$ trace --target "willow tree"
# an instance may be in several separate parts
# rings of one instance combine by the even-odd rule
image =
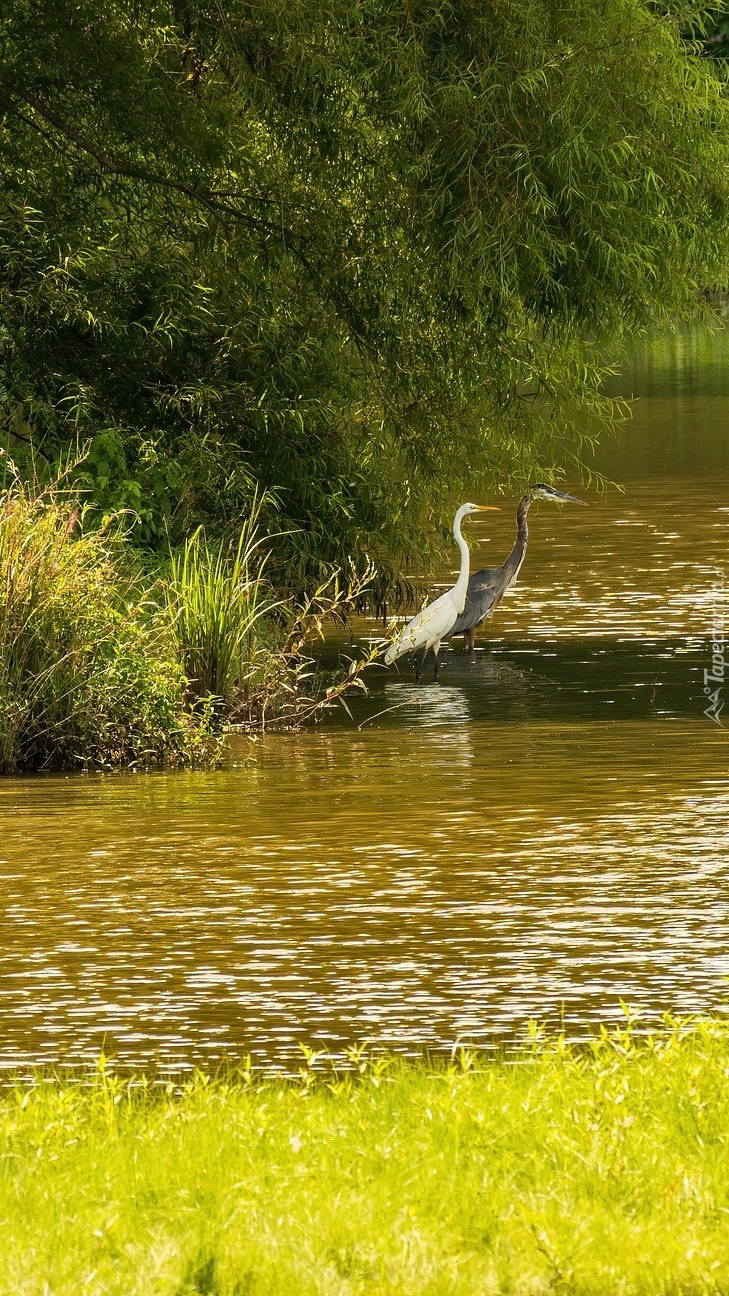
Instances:
[[[604,340],[662,314],[688,312],[702,286],[724,280],[729,219],[729,121],[721,71],[684,40],[686,28],[702,33],[702,10],[684,5],[676,18],[634,0],[378,0],[9,0],[0,18],[2,410],[4,435],[13,454],[51,462],[79,443],[91,448],[83,470],[99,507],[128,504],[139,512],[142,541],[201,517],[223,528],[247,508],[253,490],[267,488],[299,561],[320,563],[368,553],[385,563],[401,561],[458,492],[481,484],[512,485],[580,459],[587,437],[615,412],[599,393]]]

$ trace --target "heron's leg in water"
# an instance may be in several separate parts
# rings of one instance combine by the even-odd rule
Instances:
[[[471,628],[464,631],[464,646],[466,653],[473,654],[475,646],[475,628]]]
[[[418,662],[417,656],[415,656],[415,681],[418,684],[423,673],[428,652],[428,646],[426,645],[419,663]]]
[[[438,655],[440,646],[440,643],[436,643],[433,648],[434,656],[434,674],[433,676],[434,680],[438,680],[439,674],[439,659]]]

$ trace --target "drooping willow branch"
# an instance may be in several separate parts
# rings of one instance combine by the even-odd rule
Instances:
[[[242,223],[254,230],[280,238],[296,257],[318,290],[330,301],[339,317],[346,326],[359,350],[372,358],[376,350],[357,327],[346,304],[330,285],[326,284],[315,268],[305,250],[306,239],[300,234],[281,225],[247,213],[224,199],[224,195],[212,190],[204,190],[180,180],[165,176],[116,157],[90,139],[32,91],[19,85],[15,80],[0,72],[0,88],[23,101],[66,139],[97,162],[105,172],[177,193],[203,206],[218,217]]]
[[[176,192],[201,204],[216,214],[228,216],[265,232],[280,234],[281,228],[242,211],[238,208],[221,200],[214,191],[206,191],[183,181],[165,176],[117,158],[83,134],[33,92],[19,85],[15,81],[0,72],[0,87],[23,101],[66,138],[94,159],[103,170],[122,177],[138,180],[142,183]]]

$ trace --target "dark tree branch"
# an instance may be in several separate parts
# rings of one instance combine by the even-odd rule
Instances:
[[[42,138],[51,146],[55,146],[56,142],[52,135],[30,116],[11,104],[7,109],[17,120],[21,121]]]
[[[8,435],[31,446],[35,446],[33,440],[29,437],[16,431],[11,425],[10,420],[6,420]]]
[[[182,181],[163,176],[115,157],[80,132],[53,109],[32,92],[19,86],[11,79],[0,73],[0,86],[26,103],[47,122],[84,152],[93,157],[100,167],[106,172],[179,193],[201,204],[216,215],[226,215],[244,223],[257,230],[280,235],[280,227],[243,212],[238,208],[220,200],[214,191],[206,191]]]
[[[291,249],[319,292],[332,303],[337,314],[350,331],[359,351],[372,359],[376,354],[376,348],[362,335],[346,305],[331,287],[325,284],[302,247],[306,240],[283,226],[269,222],[241,211],[239,207],[223,201],[215,190],[203,190],[182,181],[163,176],[115,157],[79,131],[33,92],[20,86],[11,78],[0,72],[0,88],[22,100],[65,138],[95,160],[102,169],[108,173],[181,194],[211,211],[214,215],[242,222],[254,230],[274,235]],[[262,201],[258,196],[255,201]]]

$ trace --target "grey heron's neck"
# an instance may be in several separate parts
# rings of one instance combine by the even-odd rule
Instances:
[[[528,531],[527,516],[531,501],[530,494],[525,494],[519,502],[517,509],[517,534],[513,548],[503,565],[507,588],[515,581],[525,556],[528,543]]]

